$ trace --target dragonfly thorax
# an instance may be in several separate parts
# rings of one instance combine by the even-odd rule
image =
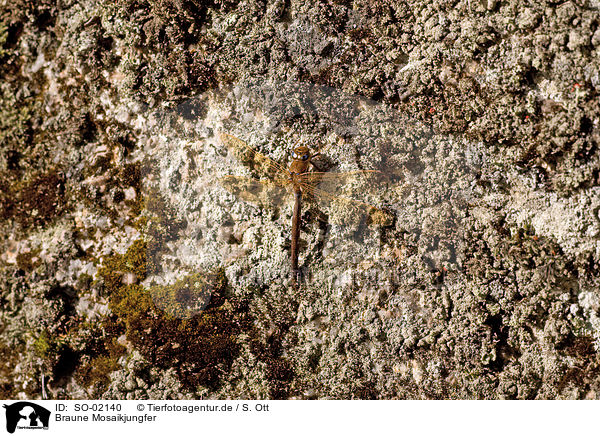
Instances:
[[[290,165],[289,172],[292,174],[301,174],[307,172],[309,167],[310,162],[312,155],[309,148],[305,146],[298,146],[293,150],[292,155],[292,161]]]

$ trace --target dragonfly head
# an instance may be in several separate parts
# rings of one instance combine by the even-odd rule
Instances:
[[[304,146],[298,146],[293,150],[292,155],[292,159],[298,161],[296,160],[305,161],[309,161],[311,157],[310,149],[308,147]]]

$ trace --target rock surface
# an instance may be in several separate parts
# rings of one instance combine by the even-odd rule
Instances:
[[[302,1],[46,0],[17,0],[0,5],[0,272],[0,397],[73,399],[314,398],[528,398],[597,398],[600,385],[600,190],[599,115],[600,4],[596,2],[438,1]],[[305,281],[296,289],[290,282],[289,250],[292,204],[283,190],[247,180],[269,177],[269,165],[247,151],[228,148],[220,133],[234,135],[285,167],[295,143],[323,151],[316,163],[331,174],[375,170],[358,176],[325,177],[318,186],[337,195],[305,199],[300,259]]]

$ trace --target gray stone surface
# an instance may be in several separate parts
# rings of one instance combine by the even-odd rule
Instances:
[[[42,398],[42,374],[50,398],[530,398],[596,398],[599,383],[600,187],[598,76],[600,12],[598,3],[431,1],[418,2],[276,1],[217,1],[192,3],[164,0],[76,1],[22,1],[0,5],[0,350],[0,397],[5,398]],[[308,281],[297,289],[290,285],[289,258],[291,203],[282,197],[256,206],[226,189],[225,176],[264,177],[260,164],[226,148],[218,133],[232,134],[284,165],[295,142],[323,150],[322,164],[333,172],[377,169],[378,176],[346,180],[339,192],[385,210],[386,221],[361,204],[348,209],[343,201],[308,202],[305,208],[300,261]]]

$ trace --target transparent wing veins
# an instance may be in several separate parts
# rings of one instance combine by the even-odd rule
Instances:
[[[273,171],[277,173],[287,173],[284,167],[269,157],[261,153],[249,145],[244,141],[234,136],[224,133],[220,133],[219,137],[224,144],[230,149],[237,150],[242,149],[251,154],[253,160],[267,165]]]
[[[269,180],[271,179],[262,180],[254,179],[249,177],[228,175],[220,178],[219,181],[221,185],[235,196],[251,203],[263,206],[276,205],[282,202],[289,194],[281,179]]]

